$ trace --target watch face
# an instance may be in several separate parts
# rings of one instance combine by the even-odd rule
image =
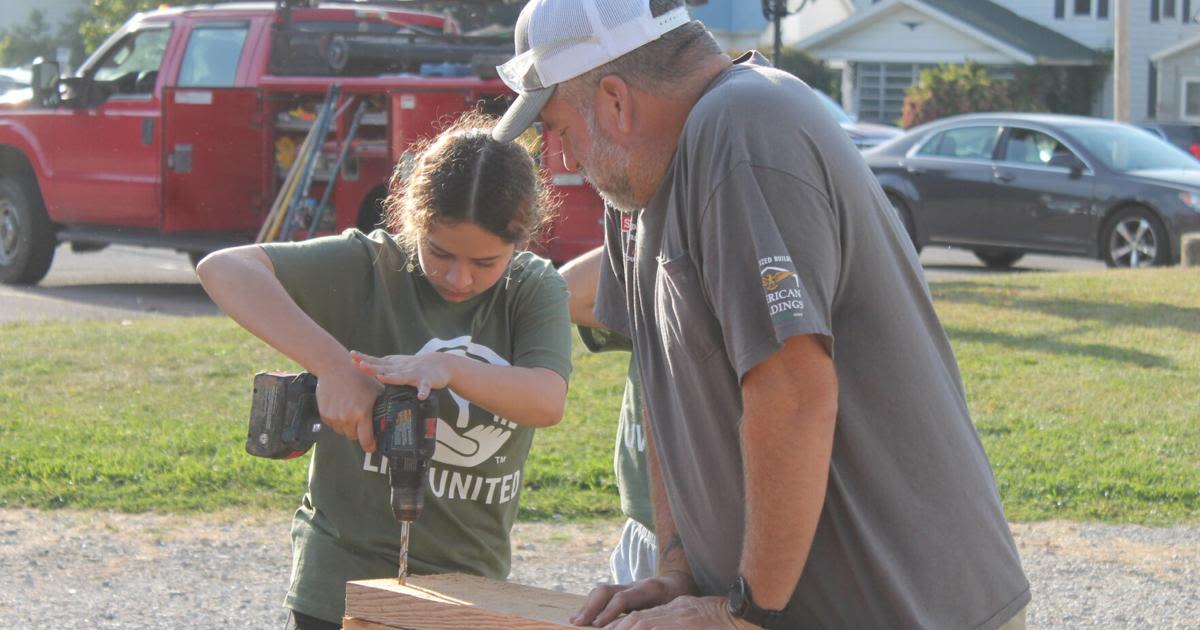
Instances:
[[[747,601],[745,590],[745,582],[743,576],[739,576],[731,586],[728,597],[730,613],[737,617],[741,617],[745,612]]]

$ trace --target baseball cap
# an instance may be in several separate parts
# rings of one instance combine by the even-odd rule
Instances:
[[[532,124],[552,95],[556,85],[585,73],[659,38],[664,34],[690,21],[686,8],[681,6],[656,17],[652,16],[648,0],[530,0],[520,13],[514,35],[516,56],[497,68],[500,78],[519,95],[493,130],[493,138],[503,142],[513,140]]]

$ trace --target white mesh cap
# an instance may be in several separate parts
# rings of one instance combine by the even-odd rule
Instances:
[[[516,56],[497,68],[500,78],[519,95],[492,132],[497,141],[511,141],[532,124],[552,94],[556,85],[585,73],[659,38],[664,34],[690,21],[686,8],[681,6],[657,17],[652,16],[648,0],[530,0],[523,9],[517,21],[514,35]]]

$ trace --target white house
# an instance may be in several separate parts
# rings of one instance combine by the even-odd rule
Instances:
[[[843,103],[865,120],[895,121],[900,115],[904,92],[917,78],[921,69],[938,64],[978,61],[1002,75],[1019,65],[1090,65],[1111,67],[1114,32],[1112,11],[1116,3],[1106,0],[854,0],[854,12],[849,17],[813,35],[788,42],[821,58],[843,71]],[[1129,4],[1128,44],[1132,119],[1139,120],[1159,117],[1159,80],[1155,62],[1156,56],[1200,35],[1200,25],[1193,19],[1200,8],[1200,0],[1126,0]],[[1092,110],[1095,115],[1112,116],[1112,95],[1111,82],[1098,93]]]

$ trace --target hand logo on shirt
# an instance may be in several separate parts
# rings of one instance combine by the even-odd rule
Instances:
[[[495,455],[511,436],[517,425],[496,415],[488,413],[490,420],[470,427],[470,411],[472,404],[449,388],[448,393],[453,402],[451,412],[457,409],[453,425],[439,417],[437,425],[437,448],[432,460],[442,464],[461,467],[474,467]],[[468,335],[449,340],[432,338],[416,355],[434,352],[445,352],[482,361],[489,364],[507,366],[511,364],[488,347],[472,342]]]

